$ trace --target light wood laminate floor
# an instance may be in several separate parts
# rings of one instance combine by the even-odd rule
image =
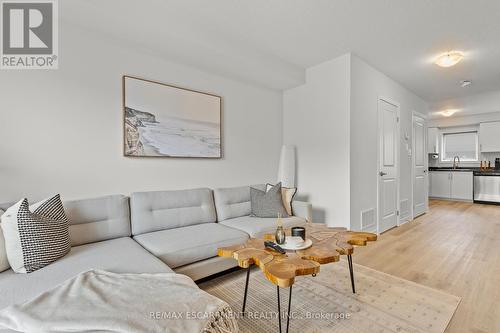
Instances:
[[[463,332],[484,333],[500,333],[500,206],[438,200],[431,200],[429,213],[381,235],[378,241],[370,244],[366,247],[355,248],[353,259],[356,263],[462,297],[461,303],[446,331],[448,333]]]

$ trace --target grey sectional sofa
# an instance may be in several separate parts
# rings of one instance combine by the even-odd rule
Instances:
[[[72,248],[69,254],[55,263],[30,274],[17,274],[9,270],[0,273],[0,309],[12,304],[24,302],[82,272],[91,269],[101,269],[119,273],[160,273],[173,271],[190,276],[194,281],[236,266],[235,260],[217,257],[217,247],[244,243],[250,237],[258,236],[275,229],[276,219],[250,217],[250,186],[212,190],[207,188],[187,190],[133,193],[129,198],[120,194],[97,198],[63,202],[70,222],[70,233]],[[311,206],[307,202],[293,202],[294,216],[284,219],[285,226],[289,227],[302,225],[311,220]],[[0,204],[0,209],[7,209],[12,203]],[[254,187],[265,189],[265,185],[255,185]]]

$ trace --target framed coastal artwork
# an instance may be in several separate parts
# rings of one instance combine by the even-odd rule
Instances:
[[[198,158],[221,158],[221,97],[213,94],[201,92],[130,76],[123,76],[122,82],[123,86],[124,138],[124,155],[139,157],[175,157]]]

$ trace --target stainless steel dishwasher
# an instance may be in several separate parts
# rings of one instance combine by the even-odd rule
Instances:
[[[491,203],[500,204],[500,172],[482,171],[484,172],[478,171],[480,172],[474,172],[474,202]]]

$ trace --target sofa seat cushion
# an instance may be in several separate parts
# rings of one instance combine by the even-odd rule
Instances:
[[[215,223],[204,223],[196,225],[160,231],[134,236],[135,240],[150,252],[165,262],[169,267],[174,268],[217,256],[217,248],[244,243],[249,238],[247,233]]]
[[[277,218],[264,218],[248,216],[243,216],[245,217],[240,217],[226,220],[219,222],[219,223],[229,227],[237,229],[245,232],[254,238],[263,237],[267,233],[274,233],[277,227]],[[303,226],[306,224],[306,220],[302,218],[293,216],[287,218],[283,218],[283,225],[285,229],[298,226]]]
[[[132,239],[127,237],[73,247],[66,256],[53,263],[30,274],[17,274],[10,270],[0,273],[0,310],[11,304],[18,304],[32,299],[41,293],[57,286],[68,279],[90,269],[101,269],[116,273],[161,273],[173,271],[160,260],[149,253]]]

